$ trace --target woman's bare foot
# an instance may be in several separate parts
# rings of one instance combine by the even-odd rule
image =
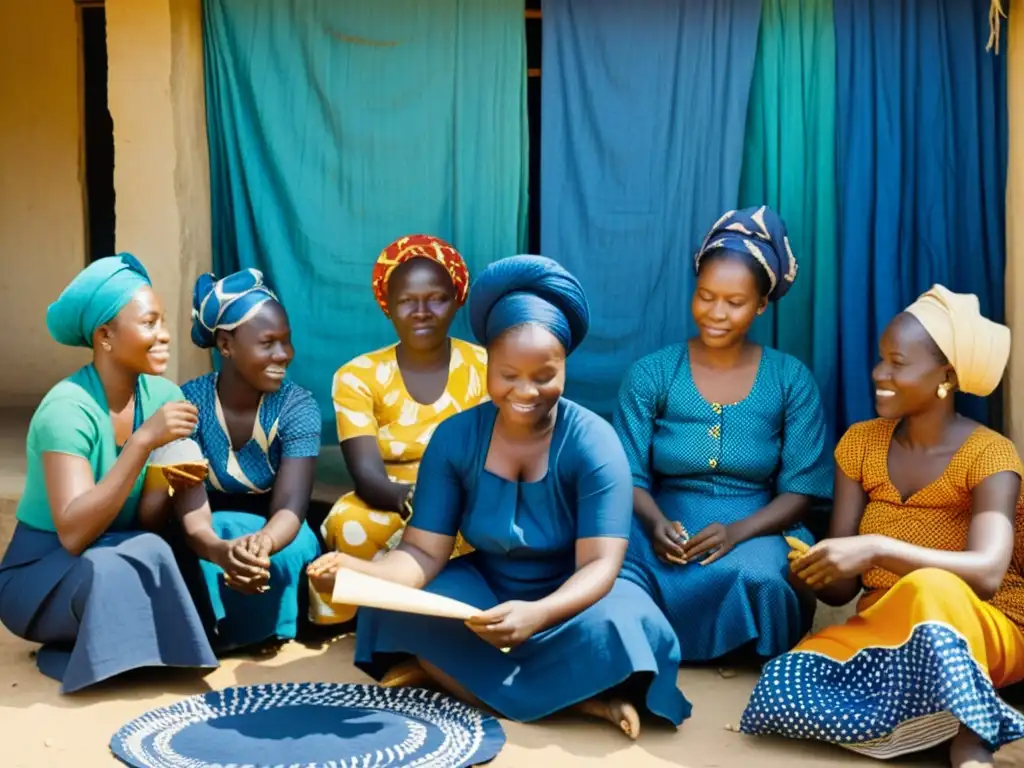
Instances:
[[[952,768],[983,768],[995,766],[994,756],[976,734],[962,725],[957,735],[950,744],[950,761]]]
[[[401,687],[423,687],[431,682],[430,676],[420,665],[416,659],[411,659],[393,667],[386,673],[381,681],[381,685],[388,688]]]
[[[636,709],[630,702],[620,699],[602,700],[594,698],[580,703],[575,708],[580,713],[605,720],[618,727],[629,737],[634,740],[638,738],[640,731],[640,720]]]

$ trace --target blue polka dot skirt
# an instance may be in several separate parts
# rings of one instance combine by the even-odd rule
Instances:
[[[1024,678],[1024,633],[996,609],[978,599],[966,584],[950,574],[926,569],[903,578],[876,602],[842,626],[829,627],[766,665],[741,721],[741,731],[754,735],[772,734],[833,743],[875,758],[886,759],[930,748],[953,738],[962,725],[975,732],[993,751],[1005,744],[1024,738],[1024,717],[1000,698],[996,688]]]

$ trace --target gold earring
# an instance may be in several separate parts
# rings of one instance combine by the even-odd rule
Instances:
[[[937,395],[940,399],[946,399],[948,395],[952,388],[952,386],[949,382],[945,382],[938,386]]]
[[[112,351],[112,349],[111,345],[107,342],[102,342],[101,346],[104,350],[104,351],[108,352]]]

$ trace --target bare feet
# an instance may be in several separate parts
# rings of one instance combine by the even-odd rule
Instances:
[[[630,738],[636,741],[640,732],[640,723],[639,716],[635,708],[630,702],[619,699],[613,699],[605,701],[594,698],[580,703],[575,708],[580,713],[605,720],[621,729]]]
[[[950,744],[950,761],[952,768],[983,768],[995,766],[994,756],[974,732],[962,725],[957,735]]]

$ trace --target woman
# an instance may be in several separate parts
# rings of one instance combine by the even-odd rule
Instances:
[[[356,489],[338,500],[320,528],[327,547],[368,561],[395,547],[412,512],[412,498],[421,459],[433,432],[442,421],[485,400],[486,352],[480,347],[448,336],[450,325],[469,293],[469,275],[460,253],[439,238],[413,234],[395,241],[378,256],[371,281],[377,302],[394,326],[399,343],[358,357],[341,367],[334,376],[333,393],[340,447]],[[356,608],[330,604],[330,594],[311,596],[312,619],[320,625],[350,621]],[[459,555],[468,549],[459,538],[454,552]]]
[[[212,275],[202,275],[194,287],[192,341],[202,349],[217,348],[221,370],[187,382],[182,391],[200,412],[196,439],[211,466],[206,488],[200,487],[182,499],[182,524],[187,544],[199,558],[202,577],[201,604],[209,608],[215,647],[224,651],[269,640],[289,640],[296,635],[305,568],[319,553],[319,543],[305,521],[320,445],[321,415],[311,393],[284,378],[294,355],[288,316],[258,270],[246,269],[217,281]]]
[[[1024,509],[1020,502],[1022,468],[1012,442],[956,413],[953,394],[958,390],[985,397],[997,387],[1009,355],[1009,330],[980,316],[977,298],[935,286],[889,324],[880,342],[881,360],[873,372],[878,419],[852,426],[836,448],[835,505],[829,538],[802,554],[794,552],[792,568],[796,581],[828,604],[844,605],[866,589],[851,620],[818,633],[766,666],[741,722],[744,732],[825,740],[880,759],[929,748],[950,739],[953,768],[993,765],[992,752],[1001,745],[1024,737],[1024,716],[1002,702],[995,690],[1024,678]]]
[[[618,579],[631,519],[628,464],[610,426],[593,413],[564,398],[565,359],[582,341],[589,326],[589,308],[578,280],[548,258],[521,255],[491,264],[475,284],[470,316],[474,333],[489,354],[487,385],[492,400],[442,422],[426,452],[416,494],[416,511],[399,547],[379,560],[370,563],[342,554],[325,555],[309,569],[321,589],[329,589],[338,568],[347,568],[463,601],[482,609],[480,614],[463,625],[450,620],[365,609],[360,614],[355,661],[362,669],[379,680],[395,661],[410,655],[434,682],[471,704],[482,704],[511,719],[529,722],[566,708],[603,717],[635,739],[640,731],[636,707],[626,697],[638,691],[650,712],[678,726],[689,713],[689,705],[676,687],[678,645],[663,615],[637,586]],[[449,562],[459,529],[476,551]]]
[[[814,497],[830,497],[831,471],[825,446],[824,415],[817,386],[807,368],[789,355],[751,343],[746,336],[755,318],[786,294],[798,272],[782,220],[770,209],[763,207],[729,212],[714,225],[695,257],[697,280],[691,306],[699,334],[688,342],[671,346],[637,361],[623,382],[613,421],[631,464],[636,518],[623,575],[649,592],[675,627],[684,661],[711,660],[742,648],[768,658],[790,649],[810,627],[814,601],[802,600],[786,580],[788,547],[782,534],[812,541],[802,522]]]
[[[197,423],[196,409],[185,401],[179,388],[161,376],[168,364],[170,337],[164,319],[164,310],[143,266],[130,254],[101,258],[82,271],[47,310],[47,327],[59,344],[93,348],[93,361],[50,389],[33,415],[28,432],[26,488],[18,506],[15,533],[0,566],[0,621],[15,635],[43,645],[36,659],[41,672],[60,681],[62,693],[77,691],[128,670],[153,666],[212,668],[218,666],[169,546],[154,532],[165,524],[167,492],[143,492],[144,473],[152,450],[191,434]]]

